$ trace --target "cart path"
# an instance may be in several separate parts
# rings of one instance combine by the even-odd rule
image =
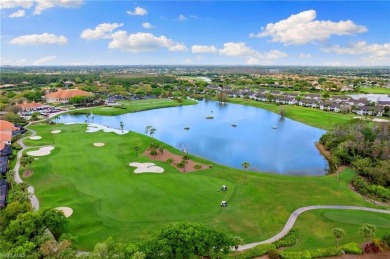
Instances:
[[[302,207],[294,211],[290,216],[281,232],[280,232],[274,236],[264,241],[257,242],[243,245],[238,247],[238,251],[241,251],[249,249],[261,244],[266,244],[274,242],[280,239],[286,235],[292,228],[295,222],[299,215],[305,212],[310,210],[323,209],[335,209],[352,210],[356,210],[373,212],[390,214],[390,210],[379,209],[363,207],[355,206],[350,206],[328,205],[315,205],[317,206],[312,206]]]
[[[19,172],[20,166],[20,160],[25,149],[30,148],[24,144],[23,141],[25,139],[36,135],[36,131],[27,128],[30,124],[30,123],[24,127],[26,129],[31,132],[31,135],[20,139],[16,142],[23,148],[17,153],[17,161],[14,168],[14,179],[17,184],[19,184],[23,182],[23,181],[20,176]],[[38,211],[39,207],[39,201],[34,192],[34,187],[30,185],[29,185],[27,189],[29,194],[29,198],[33,209]]]

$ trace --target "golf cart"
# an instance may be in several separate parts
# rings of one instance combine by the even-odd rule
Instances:
[[[226,207],[227,206],[227,202],[226,201],[222,201],[221,204],[222,207]]]

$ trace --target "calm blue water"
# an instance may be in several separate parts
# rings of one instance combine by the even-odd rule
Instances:
[[[124,128],[133,131],[144,134],[146,125],[150,125],[157,129],[154,137],[175,147],[182,143],[188,147],[190,154],[200,156],[221,164],[236,168],[242,168],[241,164],[246,161],[250,163],[250,170],[271,172],[294,175],[322,175],[326,173],[327,162],[320,154],[314,145],[325,131],[288,119],[280,120],[280,116],[262,109],[229,103],[221,106],[218,102],[208,102],[202,101],[196,105],[159,109],[116,116],[102,116],[94,115],[93,122],[119,129],[121,120],[125,124]],[[86,116],[62,115],[58,121],[64,123],[73,122],[85,122]],[[209,115],[213,115],[215,119],[205,119]],[[237,124],[237,127],[232,127],[231,124]],[[184,127],[190,127],[190,130],[185,130]]]

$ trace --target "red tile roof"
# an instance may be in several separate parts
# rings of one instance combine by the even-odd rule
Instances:
[[[8,142],[12,140],[12,131],[0,131],[0,142]]]
[[[3,131],[10,131],[12,134],[12,131],[20,129],[17,127],[15,127],[13,123],[3,120],[0,120],[0,132]]]
[[[77,96],[92,96],[93,94],[89,92],[84,91],[77,89],[69,89],[67,90],[59,90],[56,92],[45,95],[45,99],[46,98],[64,99],[71,98]]]
[[[33,109],[36,108],[43,107],[44,105],[40,103],[30,102],[32,103],[26,103],[18,104],[17,106],[21,108],[23,110]]]

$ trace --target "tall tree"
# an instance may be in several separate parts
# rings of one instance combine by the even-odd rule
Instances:
[[[248,162],[243,162],[242,165],[243,166],[246,171],[248,167],[249,169],[250,163]]]
[[[346,235],[345,231],[343,229],[339,228],[335,228],[333,229],[332,230],[334,237],[335,235],[336,240],[336,244],[337,248],[339,247],[340,239]]]
[[[155,135],[156,129],[152,127],[154,126],[149,125],[145,127],[145,134],[149,134],[150,137],[153,137],[154,133]]]
[[[359,231],[364,238],[365,240],[365,242],[369,242],[369,240],[375,237],[375,233],[377,232],[377,227],[375,225],[371,224],[365,224],[360,227]]]

